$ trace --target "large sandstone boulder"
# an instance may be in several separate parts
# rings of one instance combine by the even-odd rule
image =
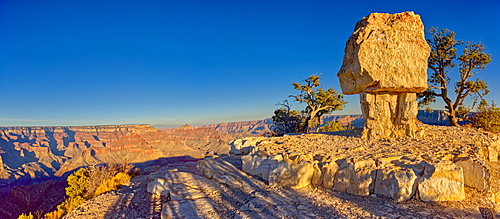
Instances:
[[[315,172],[315,168],[313,163],[305,160],[300,162],[301,163],[296,163],[289,159],[285,159],[277,164],[274,169],[270,172],[268,181],[271,186],[281,186],[286,187],[299,188],[307,186],[311,184]]]
[[[281,154],[272,156],[270,156],[259,154],[253,154],[251,155],[246,155],[241,157],[242,163],[242,170],[247,173],[256,176],[258,176],[266,180],[269,180],[269,174],[275,167],[279,162],[283,160],[283,156]]]
[[[424,37],[424,27],[419,15],[415,15],[412,11],[393,14],[373,13],[359,21],[356,25],[355,30],[347,42],[342,66],[337,75],[340,81],[343,94],[360,94],[360,101],[362,112],[365,117],[365,130],[362,136],[370,138],[381,138],[406,136],[413,137],[419,136],[415,124],[418,107],[416,100],[416,93],[422,92],[427,89],[427,62],[430,52],[430,48]]]
[[[424,161],[422,161],[415,157],[411,156],[389,156],[377,160],[380,167],[377,171],[374,188],[374,193],[390,197],[397,201],[404,201],[408,200],[416,194],[418,182],[424,173],[425,168],[429,165]]]
[[[471,159],[467,157],[459,160],[455,162],[456,165],[462,168],[463,172],[464,180],[465,185],[469,187],[474,188],[480,191],[488,191],[490,187],[489,183],[490,175],[489,170],[486,166],[479,163],[471,160]]]
[[[427,167],[423,176],[418,186],[418,190],[419,198],[423,201],[459,201],[465,199],[464,181],[464,177],[463,173],[462,168],[455,164],[450,161],[440,161],[440,162]]]
[[[424,91],[427,87],[427,59],[429,55],[430,48],[425,40],[424,31],[424,26],[419,16],[411,12],[404,12],[395,14],[377,13],[373,13],[359,21],[356,25],[355,30],[347,42],[342,67],[338,73],[343,93],[346,94],[358,94],[362,92],[386,92],[409,93],[416,93]]]
[[[351,160],[343,162],[340,167],[335,176],[334,182],[333,189],[346,192],[351,194],[363,196],[368,196],[373,190],[377,170],[376,168],[375,161],[371,159],[366,160],[362,160],[358,161]]]

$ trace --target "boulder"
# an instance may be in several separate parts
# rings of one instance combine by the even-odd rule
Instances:
[[[278,163],[279,162],[283,160],[283,156],[281,154],[279,155],[270,156],[266,155],[258,154],[253,154],[251,155],[246,155],[241,157],[242,163],[242,170],[247,173],[256,176],[258,176],[266,180],[269,180],[269,174],[271,171]]]
[[[148,183],[147,187],[147,191],[153,194],[161,196],[170,196],[170,189],[167,182],[163,179],[158,178]]]
[[[430,52],[430,48],[424,37],[424,27],[419,15],[415,15],[412,11],[393,14],[373,13],[359,21],[356,25],[355,30],[346,43],[345,53],[342,66],[337,75],[339,79],[343,94],[360,94],[360,102],[362,113],[365,118],[365,129],[363,136],[369,138],[408,137],[417,137],[419,132],[415,125],[418,106],[416,99],[416,93],[422,92],[427,89],[427,62]]]
[[[430,52],[430,48],[425,39],[424,32],[424,26],[419,16],[411,12],[404,12],[395,14],[377,13],[373,13],[359,21],[356,25],[355,30],[346,43],[345,53],[343,63],[341,68],[337,75],[339,77],[342,90],[345,95],[358,94],[364,92],[385,92],[408,93],[416,93],[424,91],[427,87],[427,61]]]
[[[229,143],[230,145],[230,155],[245,155],[250,154],[256,151],[257,149],[257,144],[265,138],[257,137],[248,137],[246,138],[234,140]]]
[[[450,161],[439,161],[441,162],[431,165],[427,166],[421,179],[418,185],[418,193],[420,200],[425,201],[459,201],[465,199],[464,180],[464,176],[462,168],[455,164]]]
[[[463,158],[455,162],[456,165],[462,168],[464,180],[464,184],[469,187],[474,188],[480,191],[488,191],[490,187],[489,183],[490,174],[489,169],[485,166],[468,158]]]
[[[405,201],[410,199],[415,194],[417,187],[417,182],[419,177],[412,168],[407,168],[395,167],[389,168],[379,169],[376,176],[374,188],[374,192],[372,193],[383,195],[391,198],[397,201]]]
[[[373,189],[376,173],[377,171],[374,160],[370,159],[366,160],[355,161],[353,160],[341,162],[341,164],[335,176],[334,182],[333,189],[346,192],[351,194],[363,196],[368,196]]]
[[[315,168],[313,163],[306,161],[302,161],[298,164],[289,159],[285,159],[277,164],[275,168],[270,172],[269,177],[269,185],[274,186],[290,187],[295,188],[299,188],[304,187],[310,185],[313,177]]]
[[[424,174],[425,169],[429,164],[421,159],[420,157],[409,154],[405,154],[403,155],[390,155],[377,159],[377,165],[379,169],[377,171],[373,193],[383,195],[391,198],[397,201],[404,201],[408,200],[416,194],[417,186],[421,176]]]
[[[324,164],[323,165],[321,168],[322,172],[322,177],[321,182],[323,187],[328,188],[333,188],[335,176],[336,173],[339,168],[339,166],[335,161],[331,161]]]

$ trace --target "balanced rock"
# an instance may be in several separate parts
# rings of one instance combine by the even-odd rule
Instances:
[[[423,92],[427,87],[427,60],[431,49],[425,41],[424,28],[419,16],[411,12],[404,12],[395,14],[373,13],[357,23],[354,32],[346,43],[345,53],[342,66],[338,74],[343,94],[360,94],[360,100],[362,112],[365,117],[365,128],[364,137],[417,136],[418,131],[415,127],[415,122],[418,109],[415,93]]]
[[[430,49],[425,40],[424,33],[424,26],[419,15],[415,15],[412,11],[394,14],[378,13],[373,13],[359,21],[356,25],[354,32],[346,43],[345,53],[342,66],[338,74],[341,84],[342,90],[344,94],[358,94],[364,92],[382,92],[415,93],[424,91],[427,87],[427,59],[429,55]]]

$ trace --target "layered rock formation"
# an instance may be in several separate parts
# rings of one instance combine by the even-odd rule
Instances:
[[[269,127],[272,123],[272,119],[268,118],[263,120],[249,121],[223,123],[208,125],[203,125],[198,128],[211,128],[218,131],[228,133],[236,137],[260,136],[266,132],[270,131]]]
[[[363,114],[365,118],[365,136],[370,137],[410,136],[415,136],[417,131],[415,127],[416,116],[418,112],[418,107],[415,94],[424,91],[427,87],[427,60],[430,50],[424,38],[424,27],[419,16],[411,12],[404,12],[395,14],[373,13],[359,21],[356,25],[354,32],[346,43],[345,53],[343,63],[338,75],[342,89],[344,94],[360,94],[360,101]]]
[[[214,129],[206,127],[193,127],[187,124],[178,128],[172,129],[161,129],[162,133],[170,138],[180,141],[184,142],[187,146],[193,149],[198,150],[204,151],[205,154],[227,154],[229,151],[229,147],[228,143],[235,138],[233,136],[225,132],[218,131]]]
[[[209,129],[194,129],[190,130],[182,129],[176,132],[165,133],[149,125],[111,125],[107,126],[84,126],[62,127],[0,127],[0,183],[9,183],[19,179],[27,179],[45,177],[59,176],[78,167],[92,165],[100,163],[121,163],[125,161],[132,163],[139,163],[163,157],[171,157],[187,155],[195,157],[200,157],[208,153],[227,153],[229,149],[227,142],[231,140],[229,135]]]

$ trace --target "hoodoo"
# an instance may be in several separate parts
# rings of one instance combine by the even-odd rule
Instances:
[[[355,30],[347,42],[342,66],[338,74],[343,93],[348,95],[359,94],[362,112],[365,118],[365,125],[364,136],[369,138],[407,136],[414,137],[417,133],[415,122],[418,111],[418,105],[416,101],[416,93],[423,92],[427,87],[427,60],[431,49],[424,38],[424,26],[419,16],[411,12],[393,14],[379,13],[373,13],[356,23]]]

